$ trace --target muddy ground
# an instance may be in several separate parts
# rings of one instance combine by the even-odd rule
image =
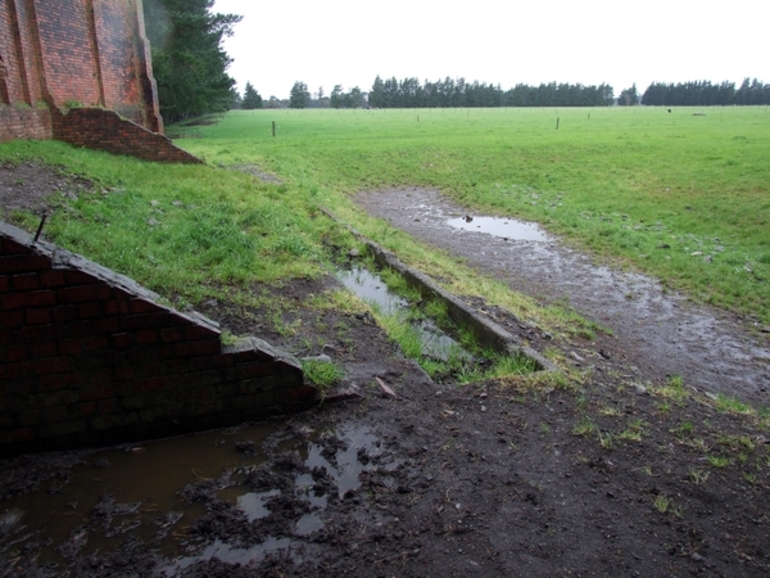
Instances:
[[[770,572],[770,457],[767,430],[749,415],[717,410],[709,396],[666,389],[671,358],[647,352],[643,341],[600,335],[594,340],[560,341],[496,309],[496,320],[538,349],[548,346],[560,352],[570,379],[511,383],[483,382],[464,387],[434,382],[390,344],[368,315],[311,312],[304,305],[308,297],[338,284],[332,277],[313,281],[299,280],[283,287],[283,297],[294,306],[286,311],[283,324],[298,331],[278,334],[262,321],[265,313],[210,300],[200,309],[235,333],[253,333],[300,356],[327,354],[347,370],[343,388],[357,393],[289,418],[193,436],[111,449],[26,456],[0,463],[0,576],[178,576],[193,577],[246,576],[301,577],[330,576],[767,576]],[[38,167],[19,184],[10,167],[0,168],[0,200],[6,188],[67,192],[70,181]],[[744,333],[735,319],[730,333],[736,344],[748,343],[747,358],[762,358],[765,345]],[[748,400],[762,401],[762,365],[758,360],[749,364],[760,380],[754,392],[744,385]],[[387,196],[367,197],[364,201],[371,212],[385,211]],[[692,379],[698,390],[715,391],[705,370]],[[396,392],[385,393],[377,378]],[[731,316],[716,314],[720,324]]]

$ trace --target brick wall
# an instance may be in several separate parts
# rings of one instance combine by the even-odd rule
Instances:
[[[188,163],[202,163],[200,159],[177,147],[164,135],[153,133],[141,126],[121,117],[113,111],[95,108],[77,108],[69,111],[66,115],[54,110],[53,117],[53,131],[55,138],[74,145],[106,151],[115,154],[124,154],[150,161]]]
[[[29,138],[43,140],[51,139],[53,135],[50,111],[46,108],[20,108],[0,105],[0,142],[20,138]]]
[[[256,338],[246,338],[233,346],[223,347],[217,324],[196,313],[184,314],[159,304],[156,295],[129,279],[46,242],[35,243],[30,235],[8,224],[0,223],[0,454],[130,441],[236,424],[249,419],[259,419],[272,412],[294,410],[309,406],[315,399],[315,389],[305,384],[300,366],[293,357]]]
[[[158,138],[163,132],[151,62],[149,45],[145,35],[141,0],[1,0],[0,6],[0,141],[16,138],[60,138],[58,129],[64,128],[64,140],[92,148],[136,156],[148,160],[179,162],[201,162],[194,157],[179,150],[171,143]],[[113,110],[148,131],[143,133],[128,125],[115,122],[113,117],[97,112],[58,122],[62,113],[75,103],[80,107]],[[93,132],[94,122],[105,121],[97,139],[87,135],[75,140],[71,133],[81,125]],[[39,110],[42,102],[48,109],[48,114],[28,110]]]

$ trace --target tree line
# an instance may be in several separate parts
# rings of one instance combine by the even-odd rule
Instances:
[[[514,88],[503,90],[500,86],[476,81],[468,82],[463,78],[453,79],[449,77],[433,82],[428,80],[423,84],[416,78],[406,78],[400,81],[394,77],[384,80],[377,75],[368,96],[369,106],[380,108],[424,108],[442,107],[447,108],[472,107],[538,106],[607,106],[612,104],[614,100],[612,87],[606,84],[585,86],[581,84],[553,83],[536,85],[517,84]]]
[[[735,83],[725,81],[718,84],[713,84],[708,81],[696,81],[674,84],[668,84],[653,82],[645,91],[642,97],[642,103],[646,105],[671,106],[770,105],[770,84],[764,84],[756,78],[752,80],[745,78],[740,86],[736,89]]]

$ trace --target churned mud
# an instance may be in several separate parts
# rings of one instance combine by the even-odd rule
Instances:
[[[255,334],[301,357],[327,355],[346,372],[338,392],[308,412],[267,422],[112,448],[21,456],[0,462],[0,577],[210,577],[411,577],[692,576],[763,577],[770,574],[770,454],[766,424],[739,409],[719,411],[708,399],[670,388],[665,373],[676,370],[624,336],[567,340],[556,339],[500,310],[486,307],[506,328],[539,349],[547,343],[572,364],[570,380],[479,382],[467,386],[434,382],[390,343],[369,315],[309,309],[310,297],[343,285],[332,276],[284,283],[280,328],[273,321],[276,312],[209,300],[200,309],[235,334]],[[385,211],[390,196],[364,200],[373,212]],[[466,245],[475,234],[443,228],[443,237],[464,236]],[[428,216],[401,217],[404,227],[422,224]],[[548,249],[580,263],[580,256],[553,246]],[[513,284],[512,267],[499,266],[498,273]],[[494,250],[479,238],[478,252]],[[537,287],[523,279],[517,288]],[[503,240],[498,252],[516,242]]]
[[[568,248],[557,238],[531,224],[476,215],[450,201],[435,191],[423,189],[396,189],[359,195],[358,200],[366,210],[422,240],[466,259],[469,265],[508,283],[513,290],[551,301],[565,302],[583,315],[611,329],[626,358],[646,373],[661,377],[667,374],[682,376],[688,384],[710,392],[720,392],[765,405],[770,404],[770,347],[767,341],[752,336],[730,315],[690,302],[682,295],[665,290],[657,280],[638,273],[617,270],[605,265],[598,265],[588,256]]]

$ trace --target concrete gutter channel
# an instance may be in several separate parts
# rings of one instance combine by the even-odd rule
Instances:
[[[448,314],[452,321],[471,330],[480,344],[500,354],[512,356],[520,355],[532,360],[536,365],[538,372],[559,372],[557,366],[531,347],[521,344],[517,338],[499,325],[469,306],[456,296],[440,286],[422,272],[400,261],[394,254],[365,236],[349,225],[343,222],[329,210],[321,208],[322,212],[330,218],[348,229],[354,235],[365,244],[378,266],[391,268],[396,271],[411,285],[419,290],[423,296],[431,296],[440,300],[446,305]]]

